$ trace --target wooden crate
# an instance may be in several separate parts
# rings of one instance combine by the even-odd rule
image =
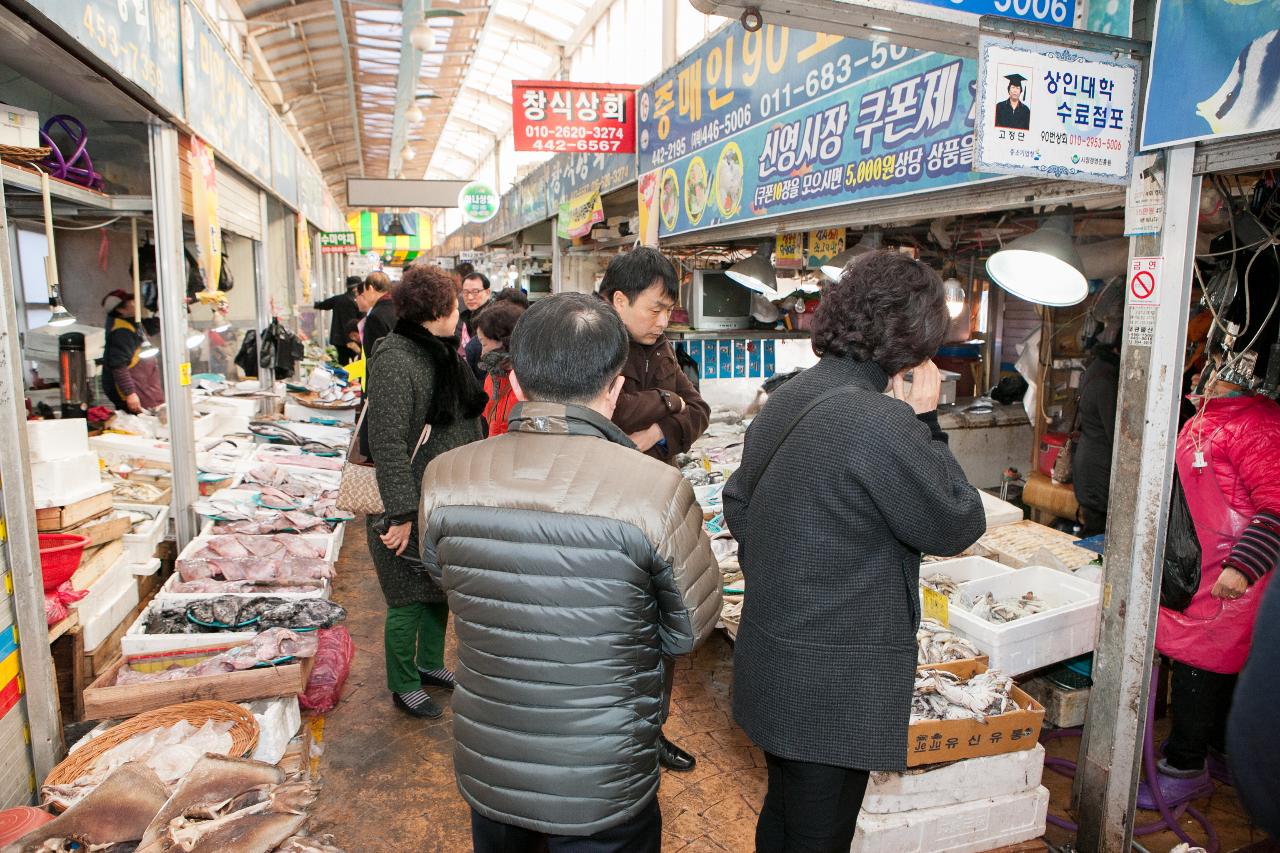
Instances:
[[[103,719],[129,716],[173,704],[212,699],[235,702],[299,694],[305,691],[314,659],[309,658],[278,666],[160,682],[113,686],[113,682],[126,663],[125,658],[119,657],[84,690],[84,719]]]
[[[112,508],[113,493],[109,490],[100,494],[63,506],[50,507],[36,510],[37,528],[39,532],[59,532],[100,515]]]
[[[72,533],[89,537],[87,548],[98,547],[113,541],[119,540],[131,530],[131,524],[128,517],[124,515],[118,515],[111,510],[102,514],[69,529],[64,532]]]
[[[88,589],[119,562],[124,553],[124,543],[119,539],[96,547],[85,550],[79,566],[71,579],[72,588],[78,591],[84,591]]]

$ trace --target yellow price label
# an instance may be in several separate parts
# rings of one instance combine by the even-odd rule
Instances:
[[[185,386],[189,386],[191,383],[192,369],[190,362],[184,362],[179,364],[179,377],[180,385]]]
[[[929,587],[922,587],[923,597],[923,617],[936,621],[944,627],[949,627],[949,602],[945,595]]]

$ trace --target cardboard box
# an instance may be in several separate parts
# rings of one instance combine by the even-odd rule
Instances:
[[[1044,722],[1044,708],[1016,685],[1010,691],[1018,710],[987,718],[985,722],[974,720],[926,720],[909,725],[907,752],[907,767],[914,767],[1031,749],[1036,746]],[[945,670],[966,679],[986,671],[987,667],[984,658],[941,664],[921,665],[917,670]]]
[[[39,135],[41,124],[37,112],[0,103],[0,144],[25,148],[41,148],[41,141]]]
[[[114,686],[114,680],[125,665],[136,668],[164,666],[174,663],[192,665],[231,646],[224,645],[184,651],[181,655],[143,655],[119,658],[84,690],[84,719],[101,719],[125,717],[173,704],[210,699],[235,702],[304,693],[314,659],[299,659],[283,665],[167,681]]]

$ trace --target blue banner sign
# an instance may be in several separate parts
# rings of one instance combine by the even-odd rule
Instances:
[[[973,14],[977,16],[990,15],[1067,27],[1072,27],[1075,18],[1076,6],[1075,0],[912,0],[918,4],[951,9]],[[1096,4],[1105,7],[1106,3]]]
[[[29,0],[32,6],[126,79],[136,84],[172,115],[184,116],[179,34],[179,0],[36,0]]]
[[[183,7],[183,76],[188,122],[196,133],[229,161],[267,187],[271,185],[270,111],[248,78],[230,55],[217,32],[208,22],[193,0],[188,0]]]
[[[301,158],[295,144],[282,123],[278,118],[272,117],[270,124],[271,136],[271,178],[272,188],[281,199],[295,208],[299,206],[299,198],[298,163]]]
[[[603,194],[613,191],[636,180],[636,157],[630,154],[582,153],[561,154],[548,162],[547,207],[549,211],[556,211],[561,203],[565,202],[582,192],[593,189]]]
[[[926,191],[994,177],[973,172],[976,62],[888,45],[768,26],[753,35],[727,26],[640,93],[640,164],[642,189],[655,185],[660,237],[755,219],[761,219],[870,199]]]

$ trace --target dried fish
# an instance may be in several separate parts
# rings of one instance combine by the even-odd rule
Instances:
[[[981,653],[972,643],[956,634],[933,619],[923,619],[917,633],[918,655],[918,663],[923,664],[944,663],[978,657]]]
[[[1029,615],[1037,614],[1049,608],[1047,603],[1030,590],[1022,595],[997,600],[993,594],[989,591],[975,598],[967,595],[960,596],[957,606],[984,620],[996,623],[1008,623]]]
[[[946,574],[938,572],[920,580],[920,584],[936,591],[944,595],[949,601],[953,600],[959,589],[959,583]]]
[[[1002,714],[1014,709],[1015,705],[1010,695],[1013,680],[998,670],[989,670],[966,680],[946,670],[923,670],[917,672],[910,719],[912,723],[924,720],[955,720],[972,719],[984,723],[987,717]]]
[[[63,814],[3,848],[3,853],[36,853],[69,849],[101,849],[107,845],[132,842],[140,839],[155,814],[164,805],[167,795],[166,787],[150,767],[138,762],[122,764]]]

